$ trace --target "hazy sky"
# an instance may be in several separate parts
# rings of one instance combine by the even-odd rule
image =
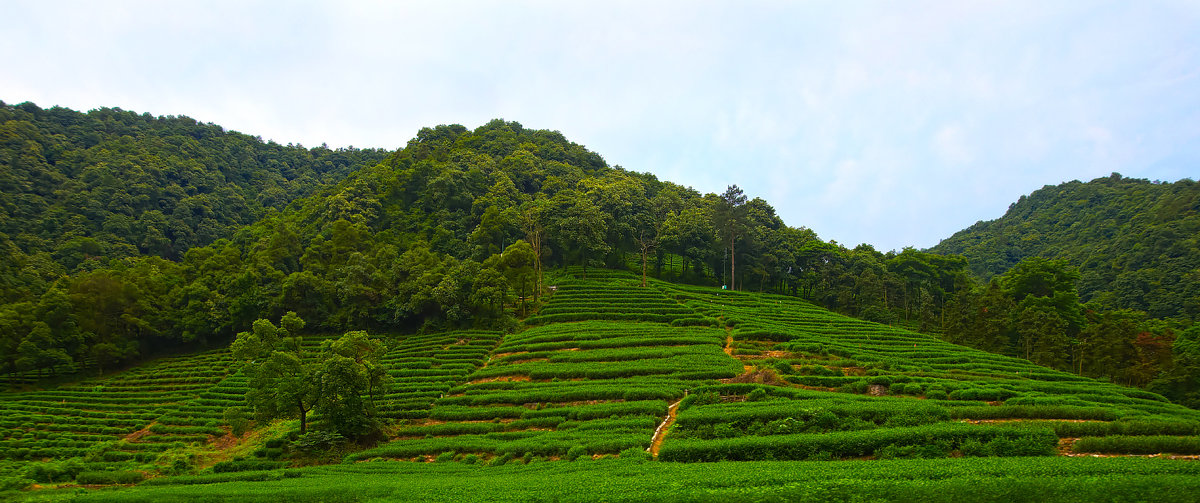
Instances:
[[[609,163],[714,193],[733,183],[773,204],[788,225],[812,227],[820,236],[851,246],[865,241],[882,250],[929,246],[976,221],[998,218],[1014,200],[1044,185],[1111,174],[1172,181],[1200,176],[1200,2],[1003,1],[659,2],[331,2],[1,1],[0,100],[85,110],[107,106],[160,115],[183,115],[286,144],[400,148],[423,126],[458,123],[473,129],[496,117],[517,121],[530,128],[552,129],[602,155]]]

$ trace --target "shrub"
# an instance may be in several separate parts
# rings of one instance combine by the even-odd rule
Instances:
[[[702,391],[702,392],[690,394],[682,400],[678,409],[680,411],[686,410],[692,406],[697,406],[715,404],[721,402],[721,398],[718,393],[711,391]]]
[[[507,463],[513,459],[513,453],[507,452],[502,455],[493,458],[488,462],[488,466],[501,466]]]
[[[452,462],[456,455],[456,451],[447,451],[440,454],[435,458],[435,462]]]
[[[1040,456],[1053,455],[1055,451],[1055,446],[1047,443],[1037,435],[1030,435],[1007,437],[998,437],[988,442],[985,447],[989,454],[995,456]]]
[[[83,485],[133,484],[142,481],[145,477],[143,473],[135,471],[85,471],[78,474],[76,478],[77,483]]]
[[[981,457],[990,455],[990,452],[980,440],[973,438],[964,440],[960,445],[959,448],[960,453],[964,456],[971,457]]]
[[[79,458],[74,458],[60,462],[38,462],[28,464],[22,474],[23,478],[30,479],[36,482],[45,483],[64,482],[72,480],[85,469],[84,463]]]
[[[271,469],[282,468],[288,465],[287,461],[253,460],[235,460],[231,461],[224,461],[216,463],[212,468],[212,473],[222,473],[247,472],[256,471],[256,469]]]
[[[223,415],[225,423],[229,424],[233,435],[240,436],[247,431],[250,423],[250,416],[243,407],[229,407],[224,410]]]
[[[570,448],[567,452],[565,458],[569,461],[574,461],[582,456],[587,456],[587,449],[581,445],[577,445]]]
[[[874,385],[890,386],[894,383],[891,376],[874,376],[869,378],[868,383]]]
[[[36,481],[30,479],[19,477],[9,476],[11,477],[0,477],[0,491],[23,490],[35,482]]]
[[[299,451],[312,453],[310,452],[324,451],[329,449],[344,442],[345,438],[337,432],[316,430],[317,431],[310,431],[300,436],[293,442],[293,446]]]
[[[948,400],[948,395],[946,391],[942,389],[931,389],[925,393],[926,399],[937,400]]]
[[[651,454],[644,449],[639,447],[629,447],[619,452],[619,459],[638,463],[647,461],[651,459]]]
[[[1186,454],[1200,454],[1200,437],[1152,436],[1133,436],[1116,435],[1104,437],[1082,437],[1072,447],[1072,451],[1078,453],[1089,452],[1135,454],[1152,454],[1163,453]]]

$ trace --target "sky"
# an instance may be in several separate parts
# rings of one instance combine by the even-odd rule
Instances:
[[[519,1],[340,2],[170,1],[77,2],[0,0],[3,70],[0,74],[0,101],[87,110],[106,106],[160,115],[183,115],[276,142],[399,149],[423,127],[454,123],[474,128],[499,117],[531,128],[557,130],[617,165],[707,192],[719,193],[732,183],[772,204],[786,223],[850,247],[867,242],[881,251],[929,247],[980,220],[998,219],[1016,199],[1045,185],[1119,174],[1162,181],[1200,177],[1200,1],[1017,1],[605,2]]]

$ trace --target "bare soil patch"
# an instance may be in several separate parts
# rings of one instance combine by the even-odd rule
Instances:
[[[149,429],[150,425],[147,425],[145,428],[138,430],[127,435],[122,440],[133,443],[150,434],[151,434]]]
[[[532,380],[528,375],[510,375],[508,376],[501,376],[477,379],[471,381],[467,384],[477,384],[491,382],[527,382]]]
[[[765,369],[757,370],[752,366],[744,366],[745,371],[743,374],[733,378],[721,379],[719,381],[725,383],[751,383],[764,384],[776,386],[787,386],[786,382],[780,379],[773,369]]]

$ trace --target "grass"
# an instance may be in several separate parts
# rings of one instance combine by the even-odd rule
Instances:
[[[1193,501],[1200,492],[1200,464],[1156,459],[1032,458],[968,458],[948,460],[895,460],[870,462],[798,462],[650,463],[609,459],[596,461],[511,463],[495,467],[449,463],[421,463],[376,462],[280,471],[181,477],[127,489],[78,492],[71,489],[17,495],[25,501],[107,501],[114,502],[253,501],[328,502],[386,501],[471,502],[504,501],[618,502],[649,501],[922,501],[941,502],[988,501],[1040,502],[1143,501]]]

